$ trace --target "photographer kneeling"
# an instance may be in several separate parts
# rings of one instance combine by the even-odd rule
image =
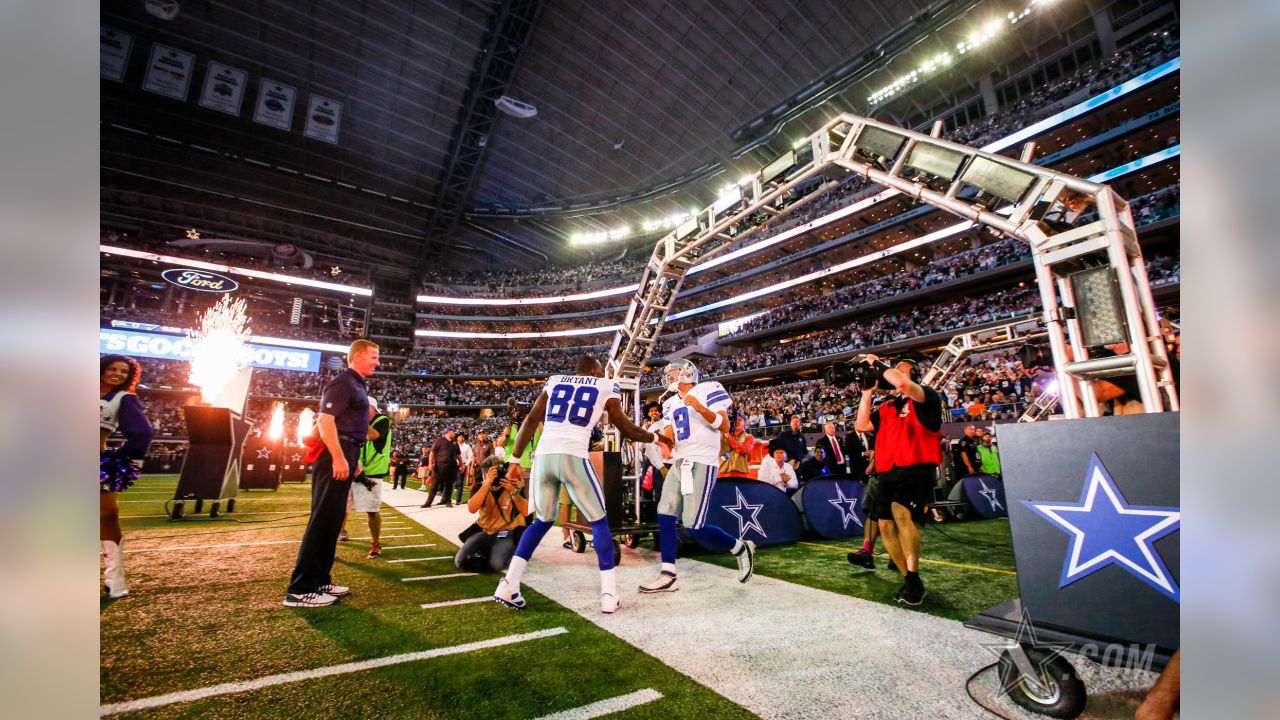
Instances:
[[[932,491],[941,459],[940,440],[942,405],[938,393],[932,388],[918,384],[918,369],[912,361],[902,361],[892,368],[874,355],[863,355],[858,360],[865,368],[860,379],[862,394],[855,425],[857,432],[876,431],[875,469],[879,482],[875,508],[870,509],[877,518],[885,548],[906,580],[893,599],[911,606],[920,605],[926,595],[918,573],[921,540],[917,522],[923,519],[927,506],[932,502]],[[872,395],[878,389],[892,391],[893,395],[872,412]]]
[[[514,554],[519,535],[525,524],[525,516],[529,513],[527,500],[521,494],[524,482],[505,478],[506,465],[500,456],[494,455],[486,459],[483,465],[483,479],[474,487],[467,506],[469,511],[478,514],[477,520],[463,535],[463,543],[455,558],[455,565],[461,570],[473,572],[489,570],[502,572],[506,570]]]

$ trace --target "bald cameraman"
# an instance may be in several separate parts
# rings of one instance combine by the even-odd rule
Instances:
[[[918,574],[921,539],[916,523],[922,519],[931,500],[941,456],[940,439],[942,404],[938,393],[932,388],[918,384],[918,369],[913,361],[903,361],[891,367],[875,355],[862,355],[857,360],[864,366],[861,380],[862,396],[855,423],[857,432],[876,432],[875,470],[880,480],[875,512],[886,550],[905,578],[904,584],[894,596],[895,601],[911,606],[920,606],[925,596],[925,589]],[[872,396],[877,389],[892,391],[892,396],[871,412]]]

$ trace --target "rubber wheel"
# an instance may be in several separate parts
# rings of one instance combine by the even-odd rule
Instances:
[[[229,514],[233,512],[236,500],[234,499],[228,499],[225,511]]]
[[[571,534],[572,550],[577,553],[584,553],[587,547],[587,541],[583,532],[574,530]]]
[[[184,503],[180,502],[175,502],[172,508],[171,515],[170,514],[171,519],[176,520],[183,518]]]
[[[209,517],[214,518],[218,517],[219,513],[219,509],[220,503],[214,501],[210,507]]]
[[[621,550],[621,543],[617,539],[613,539],[613,561],[615,566],[620,565],[622,557]]]
[[[634,534],[628,534],[624,536],[625,545],[629,548],[634,549],[638,547],[641,541],[641,535],[633,533]]]
[[[1039,689],[1024,680],[1008,650],[1002,653],[999,662],[999,675],[1002,688],[1008,688],[1009,697],[1018,705],[1033,712],[1056,718],[1076,718],[1083,712],[1087,701],[1086,689],[1071,663],[1061,656],[1056,656],[1045,663],[1051,652],[1037,648],[1024,648],[1032,665],[1041,671],[1039,682],[1047,691]]]
[[[195,504],[193,511],[193,514],[200,514],[203,510],[203,499],[196,499]]]

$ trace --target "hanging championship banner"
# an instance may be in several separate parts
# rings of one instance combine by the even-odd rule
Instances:
[[[199,105],[236,116],[240,113],[248,73],[211,60],[208,67]]]
[[[304,130],[304,135],[326,142],[336,144],[338,140],[339,129],[341,120],[342,104],[338,101],[311,94]]]
[[[154,44],[152,50],[143,86],[144,90],[168,96],[180,100],[186,100],[194,63],[194,55],[159,44]]]
[[[253,121],[287,131],[291,129],[292,115],[296,93],[296,88],[264,78],[260,84],[260,90],[254,116]]]
[[[100,76],[109,79],[119,82],[123,81],[133,43],[133,35],[107,26],[100,26]]]

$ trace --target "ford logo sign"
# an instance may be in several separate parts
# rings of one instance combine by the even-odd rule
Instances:
[[[188,289],[205,292],[228,293],[238,289],[238,283],[230,278],[210,272],[185,268],[176,268],[163,271],[162,276],[168,282]]]

